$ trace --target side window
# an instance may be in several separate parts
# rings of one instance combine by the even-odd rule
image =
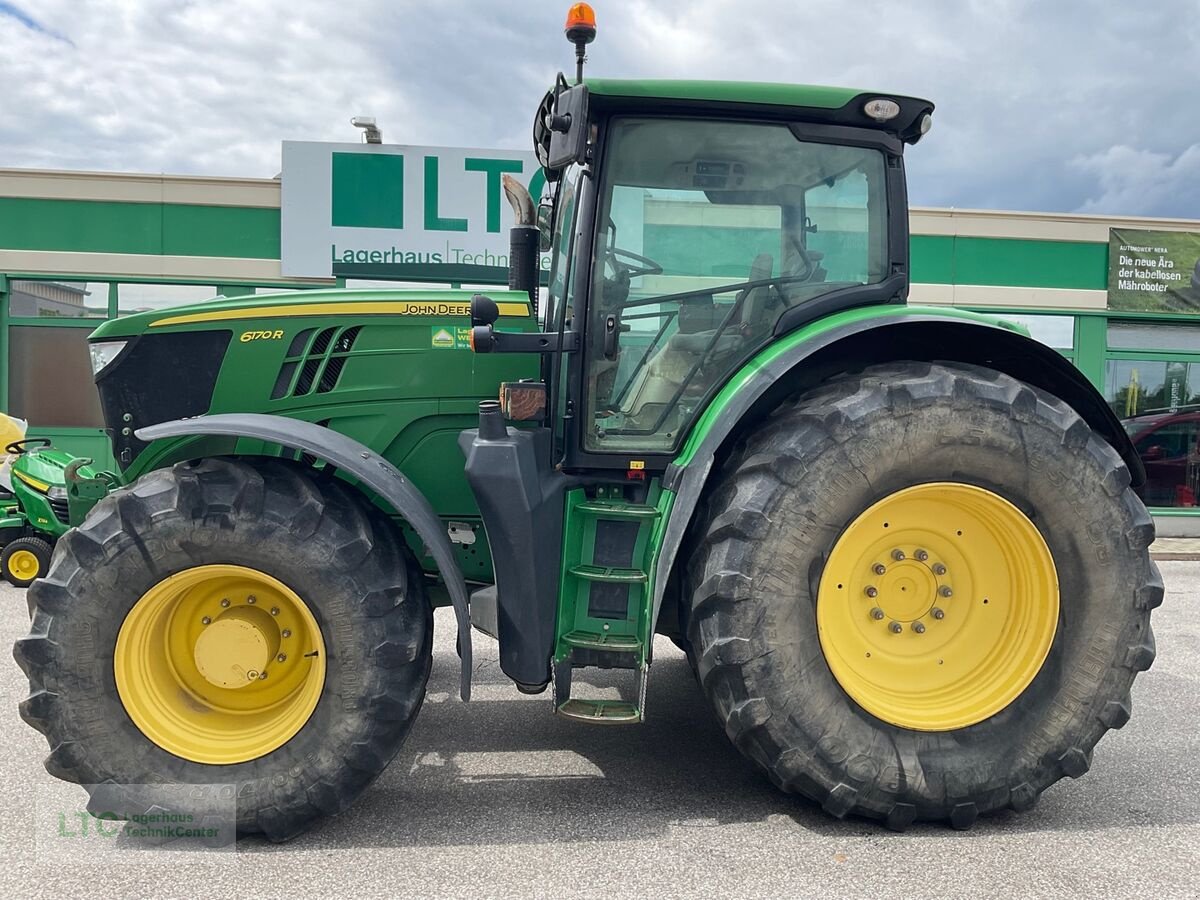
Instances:
[[[584,448],[593,452],[669,451],[678,446],[695,415],[732,372],[769,341],[782,314],[838,289],[881,282],[888,270],[886,166],[882,152],[874,148],[806,142],[784,123],[629,118],[612,121],[605,151],[592,264],[585,354],[588,427],[584,431]]]

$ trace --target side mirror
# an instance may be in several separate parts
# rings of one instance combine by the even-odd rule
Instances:
[[[547,167],[553,169],[561,169],[575,162],[583,162],[585,158],[588,133],[588,91],[586,85],[579,84],[572,87],[558,90],[552,112],[548,117],[547,125],[550,132],[550,142]]]
[[[553,204],[547,201],[543,201],[539,205],[537,211],[537,226],[539,233],[539,252],[549,252],[552,246],[553,228]]]

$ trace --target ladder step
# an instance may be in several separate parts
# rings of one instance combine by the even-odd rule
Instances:
[[[620,700],[598,700],[570,699],[557,708],[558,713],[572,719],[597,724],[633,724],[641,721],[641,711],[631,702]]]
[[[562,637],[562,641],[571,646],[599,650],[605,650],[617,652],[632,652],[639,649],[640,643],[636,636],[625,634],[611,634],[577,630],[568,633]]]
[[[602,518],[640,520],[658,519],[661,514],[657,508],[644,505],[619,504],[600,501],[589,501],[577,505],[574,510]]]
[[[576,565],[569,569],[570,574],[590,581],[624,583],[645,583],[648,579],[647,573],[642,570],[588,565]]]

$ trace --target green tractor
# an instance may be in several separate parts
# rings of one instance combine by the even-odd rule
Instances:
[[[54,545],[70,526],[82,520],[84,510],[77,510],[73,519],[67,484],[68,469],[76,479],[91,481],[98,477],[88,466],[89,460],[78,460],[70,454],[54,449],[47,438],[30,438],[9,442],[3,451],[15,457],[10,470],[11,491],[0,487],[0,576],[17,587],[26,587],[48,570]]]
[[[834,816],[863,815],[896,830],[922,819],[968,828],[982,813],[1028,808],[1059,778],[1084,774],[1100,736],[1129,719],[1131,682],[1155,657],[1149,617],[1164,595],[1149,549],[1154,524],[1133,489],[1144,477],[1127,435],[1101,396],[1067,360],[1008,323],[957,309],[908,306],[909,250],[904,150],[928,132],[933,105],[922,99],[839,88],[688,81],[565,80],[561,75],[536,114],[534,139],[554,200],[541,210],[515,181],[505,183],[515,214],[508,291],[314,291],[217,301],[109,320],[91,336],[96,380],[123,482],[59,541],[49,574],[32,586],[33,626],[14,651],[32,686],[20,714],[49,740],[48,772],[94,789],[131,816],[156,803],[147,784],[236,784],[238,830],[281,841],[346,808],[395,756],[420,709],[431,667],[433,607],[449,604],[456,619],[463,700],[470,698],[474,629],[497,640],[501,671],[526,695],[548,690],[552,712],[585,725],[634,725],[645,718],[656,633],[681,646],[730,741],[782,790],[806,796]],[[588,697],[587,669],[628,670],[624,699]],[[595,28],[579,10],[567,29],[580,58]],[[548,294],[539,311],[538,245],[551,247]]]

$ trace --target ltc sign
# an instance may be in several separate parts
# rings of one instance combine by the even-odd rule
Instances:
[[[501,175],[509,173],[527,185],[536,203],[546,180],[532,152],[403,146],[284,141],[282,151],[281,264],[284,276],[375,278],[440,281],[506,282],[508,262],[508,229],[513,221],[501,187]]]

